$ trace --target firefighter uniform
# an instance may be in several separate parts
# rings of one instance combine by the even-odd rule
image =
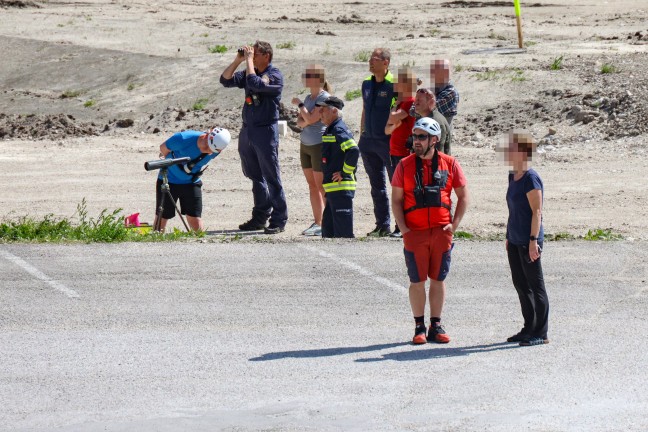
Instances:
[[[245,71],[235,72],[231,79],[219,78],[223,87],[236,87],[245,89],[245,100],[242,113],[243,125],[239,135],[238,148],[244,175],[253,182],[254,207],[252,213],[252,220],[263,225],[269,219],[270,226],[285,227],[288,216],[286,201],[281,181],[278,154],[278,130],[279,108],[283,86],[283,76],[279,70],[270,63],[265,70],[254,75],[247,75]]]
[[[359,150],[351,132],[342,119],[338,118],[327,127],[322,137],[323,146],[322,152],[323,187],[326,194],[326,205],[323,213],[322,228],[322,237],[326,238],[339,237],[353,238],[353,202],[356,186],[356,179],[355,175],[359,154]],[[334,181],[331,176],[338,171],[342,176],[342,182]]]

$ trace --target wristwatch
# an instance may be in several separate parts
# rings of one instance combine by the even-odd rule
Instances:
[[[538,239],[536,236],[530,235],[530,241],[537,241]]]
[[[304,107],[304,103],[302,102],[298,104],[298,108],[300,108]]]

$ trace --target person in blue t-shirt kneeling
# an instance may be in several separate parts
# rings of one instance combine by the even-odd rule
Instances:
[[[201,176],[211,160],[217,156],[227,147],[231,138],[228,130],[220,128],[214,128],[208,131],[186,130],[175,134],[160,145],[160,157],[167,159],[173,159],[185,157],[192,158],[187,164],[169,166],[167,175],[170,191],[175,202],[179,201],[182,214],[186,216],[187,222],[193,231],[203,231],[203,225],[201,217],[202,211],[202,183]],[[160,231],[164,231],[168,220],[175,217],[176,209],[173,203],[165,201],[160,222]],[[163,181],[160,172],[156,186],[156,227],[162,193],[161,188]]]

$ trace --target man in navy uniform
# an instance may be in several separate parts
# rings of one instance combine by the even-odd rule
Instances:
[[[239,225],[239,229],[246,231],[263,230],[267,234],[276,234],[284,231],[288,216],[285,196],[281,181],[278,154],[278,131],[279,107],[283,85],[283,77],[280,71],[272,65],[273,50],[269,43],[258,41],[252,46],[244,46],[238,52],[233,62],[225,69],[220,78],[221,84],[226,87],[236,87],[245,89],[245,100],[242,113],[243,124],[239,137],[239,152],[243,172],[253,183],[252,187],[254,202],[251,219]],[[245,61],[245,70],[236,72],[239,65]]]
[[[392,177],[393,171],[390,158],[390,136],[383,133],[392,107],[395,103],[395,97],[393,87],[393,76],[389,70],[390,58],[390,51],[386,48],[375,48],[369,60],[369,68],[372,74],[362,82],[363,109],[361,123],[361,134],[359,145],[364,167],[370,182],[376,227],[367,236],[385,237],[390,234],[390,218],[389,203],[385,170]]]

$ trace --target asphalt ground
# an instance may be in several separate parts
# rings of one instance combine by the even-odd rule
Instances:
[[[503,341],[521,328],[521,312],[510,278],[502,242],[456,242],[443,321],[453,340],[447,345],[412,346],[413,322],[406,294],[407,279],[399,240],[271,242],[247,239],[235,242],[61,245],[0,245],[0,430],[5,431],[352,431],[640,431],[648,429],[648,317],[648,242],[546,242],[542,259],[551,304],[549,345],[523,348]]]

